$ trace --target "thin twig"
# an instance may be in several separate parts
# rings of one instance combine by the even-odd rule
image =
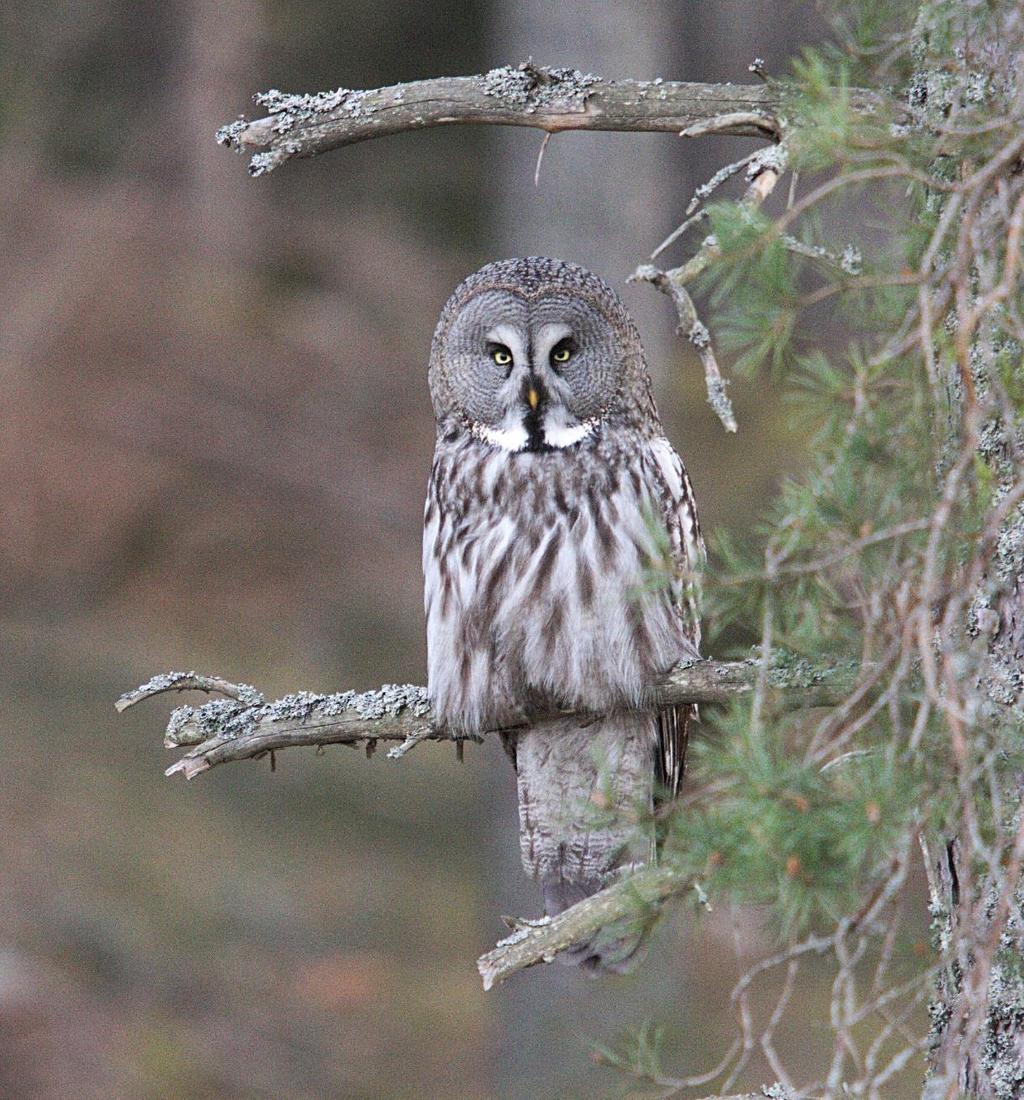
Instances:
[[[235,684],[220,677],[204,675],[191,672],[161,674],[132,690],[123,694],[115,703],[115,709],[120,713],[144,700],[166,692],[177,692],[191,690],[220,694],[245,705],[260,705],[266,700],[253,686],[245,684]]]
[[[539,187],[540,174],[545,152],[552,136],[552,132],[546,132],[541,142],[538,153],[534,174],[534,183],[535,187]]]

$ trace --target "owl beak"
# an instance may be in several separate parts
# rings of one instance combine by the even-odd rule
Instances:
[[[533,386],[529,386],[527,393],[527,400],[531,410],[536,410],[539,402],[539,395],[537,389]]]

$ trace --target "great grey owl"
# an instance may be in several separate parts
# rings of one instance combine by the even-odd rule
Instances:
[[[660,800],[675,795],[681,781],[690,708],[658,712],[650,708],[650,689],[661,672],[698,654],[697,575],[704,553],[692,491],[680,459],[663,433],[637,328],[616,294],[596,275],[568,262],[535,257],[490,263],[458,286],[442,312],[432,344],[429,379],[438,432],[426,503],[423,554],[428,651],[428,689],[436,720],[460,732],[475,733],[528,723],[530,717],[559,710],[587,712],[591,717],[553,719],[503,735],[518,776],[521,855],[526,871],[541,883],[547,913],[553,915],[609,883],[622,869],[654,859],[653,811]],[[628,969],[641,951],[643,928],[620,926],[558,957],[592,971]]]

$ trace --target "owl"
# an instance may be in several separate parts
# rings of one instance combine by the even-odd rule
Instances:
[[[552,916],[609,884],[618,874],[656,858],[655,808],[680,789],[691,708],[656,710],[650,694],[660,675],[679,662],[699,658],[698,577],[704,552],[692,490],[681,460],[663,433],[637,328],[617,295],[598,276],[569,262],[533,257],[490,263],[455,289],[441,315],[431,347],[429,381],[438,434],[425,507],[423,557],[428,653],[428,690],[436,721],[464,735],[499,729],[517,775],[521,855],[526,872],[540,882],[546,912]],[[558,957],[591,972],[628,970],[642,954],[644,927],[618,924]]]

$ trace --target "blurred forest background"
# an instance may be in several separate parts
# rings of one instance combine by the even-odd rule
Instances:
[[[201,0],[17,0],[0,8],[0,247],[4,260],[0,291],[0,729],[4,759],[0,818],[0,1097],[11,1098],[589,1097],[620,1094],[624,1083],[589,1057],[588,1039],[611,1042],[649,1017],[666,1024],[670,1064],[684,1074],[708,1067],[734,1032],[727,991],[738,969],[728,915],[699,922],[685,909],[660,929],[649,962],[630,978],[588,983],[558,967],[531,972],[484,996],[472,961],[501,934],[500,912],[536,913],[539,901],[518,867],[514,777],[497,743],[468,748],[463,766],[439,746],[425,746],[399,764],[337,749],[283,754],[273,776],[265,763],[220,769],[190,785],[162,778],[164,707],[154,703],[116,719],[113,698],[157,670],[195,668],[254,683],[269,694],[425,679],[419,553],[422,501],[433,442],[425,365],[436,315],[456,282],[484,262],[507,255],[547,253],[588,264],[621,289],[645,336],[669,433],[689,464],[706,525],[749,532],[779,476],[801,464],[799,427],[751,381],[732,386],[741,432],[727,437],[704,401],[702,375],[660,295],[623,279],[679,221],[693,185],[752,146],[744,140],[598,133],[556,135],[534,187],[539,132],[450,127],[363,144],[256,179],[212,140],[217,126],[250,107],[253,90],[372,86],[535,59],[617,77],[747,82],[754,56],[778,73],[798,46],[826,34],[809,3],[737,0],[604,2]],[[804,1018],[780,1046],[811,1044],[826,992],[803,990]],[[741,950],[757,950],[757,919],[744,918]]]

